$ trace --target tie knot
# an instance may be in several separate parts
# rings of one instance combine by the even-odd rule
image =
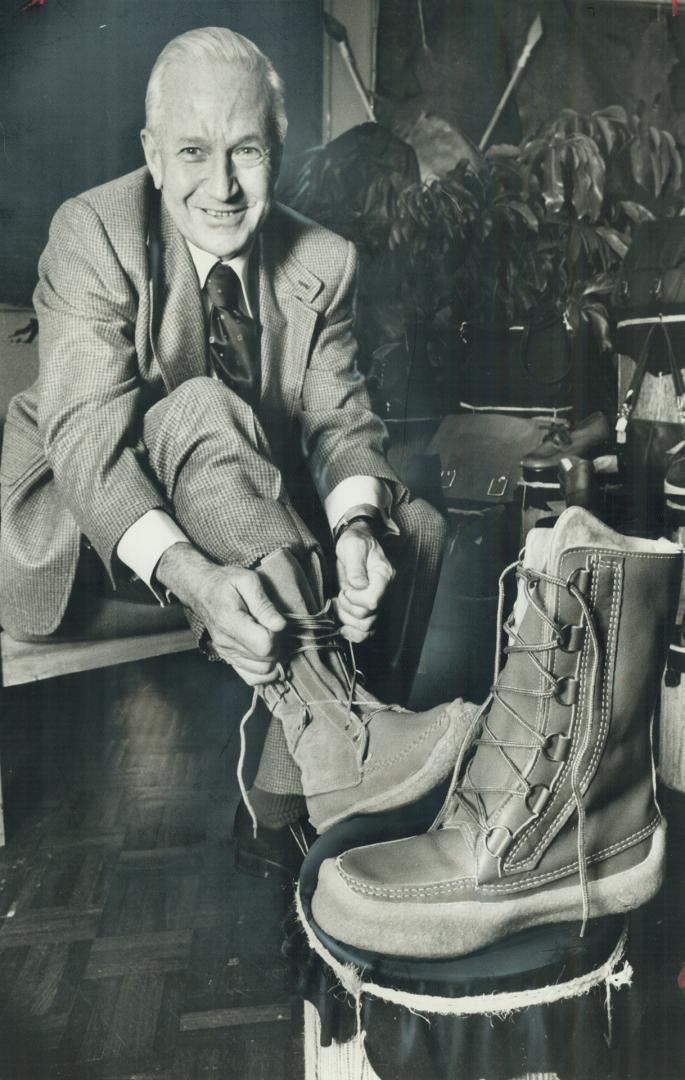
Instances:
[[[235,271],[228,264],[217,262],[208,275],[205,286],[208,297],[214,306],[223,308],[236,312],[240,310],[240,300],[242,293],[241,283]]]

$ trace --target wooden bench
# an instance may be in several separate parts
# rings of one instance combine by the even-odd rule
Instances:
[[[74,673],[190,650],[196,646],[195,638],[189,628],[152,634],[99,640],[33,644],[15,641],[7,632],[0,633],[0,652],[2,660],[2,684],[5,688]]]
[[[32,644],[15,641],[7,632],[0,633],[0,649],[3,687],[11,687],[64,675],[190,650],[196,645],[191,629],[174,629],[168,631],[100,640]],[[10,398],[35,380],[38,369],[38,354],[33,310],[0,305],[0,433]],[[0,774],[0,846],[4,845],[5,839],[1,779]]]

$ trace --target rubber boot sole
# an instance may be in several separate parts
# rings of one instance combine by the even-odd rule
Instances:
[[[312,900],[312,915],[317,924],[332,937],[340,937],[340,927],[346,927],[346,944],[376,952],[381,944],[383,953],[394,956],[432,959],[464,956],[533,926],[580,920],[582,913],[581,891],[577,878],[572,885],[517,893],[512,899],[505,900],[434,902],[396,901],[365,895],[348,886],[338,868],[338,861],[331,859],[323,863],[319,875],[319,883]],[[649,855],[634,867],[588,883],[590,918],[626,913],[647,903],[658,891],[662,884],[665,853],[666,825],[662,822],[653,835]]]

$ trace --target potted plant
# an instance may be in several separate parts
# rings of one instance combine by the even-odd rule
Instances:
[[[600,361],[610,348],[607,302],[636,221],[681,208],[682,163],[673,136],[616,106],[586,116],[567,110],[533,137],[526,138],[519,147],[496,146],[486,155],[477,173],[479,185],[461,171],[462,187],[477,194],[477,227],[470,232],[470,250],[458,285],[460,304],[470,323],[465,386],[490,403],[499,395],[501,403],[560,406],[568,394],[579,412],[604,393],[604,386],[588,386],[589,377],[602,373],[611,384],[609,365]]]
[[[568,110],[517,146],[498,146],[460,162],[447,176],[421,183],[413,150],[396,136],[374,124],[364,124],[305,156],[287,187],[284,201],[354,241],[362,255],[357,328],[378,411],[387,418],[454,411],[457,374],[461,397],[473,404],[568,409],[574,397],[578,415],[614,383],[609,363],[601,361],[610,348],[608,300],[636,221],[681,210],[682,163],[673,136],[616,106],[585,115]],[[587,376],[603,375],[602,386],[587,388]]]

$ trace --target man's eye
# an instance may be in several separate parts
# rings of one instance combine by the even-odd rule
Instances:
[[[181,156],[188,158],[196,158],[200,157],[202,152],[200,148],[192,146],[184,147],[179,151]]]
[[[252,145],[247,145],[237,149],[236,153],[239,158],[244,161],[257,161],[263,156],[263,152],[260,147]]]

